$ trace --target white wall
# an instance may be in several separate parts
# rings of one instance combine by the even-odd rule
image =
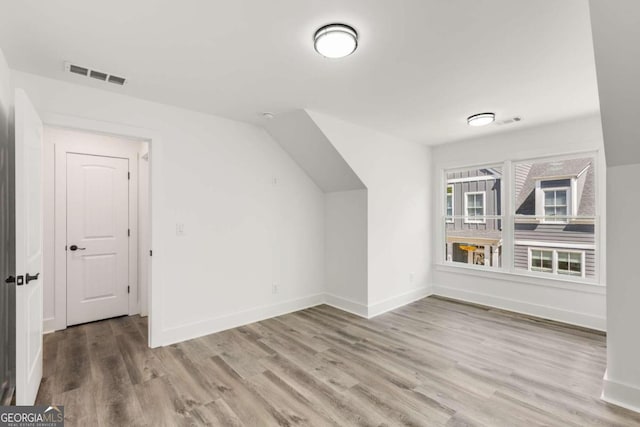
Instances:
[[[609,231],[607,285],[607,316],[608,322],[607,345],[607,370],[602,398],[610,402],[640,412],[640,342],[638,330],[640,323],[640,289],[637,270],[637,243],[640,239],[640,231],[635,216],[639,209],[640,143],[640,129],[637,124],[637,119],[640,114],[640,86],[638,79],[640,72],[640,45],[636,41],[640,39],[640,3],[636,0],[590,0],[590,10],[607,165],[608,193],[607,206],[609,214],[607,222]]]
[[[430,267],[430,193],[429,148],[315,112],[308,113],[358,176],[367,188],[368,208],[368,315],[371,316],[429,294],[428,283]]]
[[[325,233],[326,297],[328,303],[348,310],[362,316],[367,316],[368,311],[367,290],[367,190],[354,190],[350,191],[325,193]]]
[[[611,243],[608,247],[609,265],[607,280],[609,285],[607,289],[608,309],[607,322],[608,326],[607,337],[607,369],[603,397],[607,400],[640,412],[640,341],[638,329],[640,325],[640,282],[638,278],[638,253],[636,245],[640,238],[640,230],[637,226],[637,215],[640,210],[640,164],[609,167],[607,171],[607,183],[608,189],[607,208],[611,216],[608,226],[608,238]]]
[[[606,324],[606,302],[604,286],[569,283],[564,281],[526,278],[520,275],[470,271],[461,267],[440,265],[444,246],[443,237],[437,237],[432,241],[435,264],[432,279],[436,294],[534,315],[603,330]],[[599,116],[595,115],[568,121],[504,133],[483,138],[438,146],[432,148],[432,164],[434,188],[434,200],[432,214],[432,225],[436,236],[443,236],[441,219],[443,210],[439,185],[443,182],[443,170],[450,168],[463,167],[504,161],[599,150],[597,169],[597,195],[601,201],[605,199],[605,173],[602,134]],[[606,266],[604,262],[606,227],[604,223],[605,213],[601,208],[600,233],[601,237],[600,256],[600,268],[603,279]]]
[[[324,288],[324,219],[323,194],[308,177],[262,129],[225,119],[14,71],[15,86],[24,88],[46,121],[53,113],[93,120],[108,127],[114,124],[151,135],[151,170],[153,242],[152,273],[151,337],[153,345],[164,345],[321,302]],[[185,224],[185,236],[177,238],[175,225],[179,222]],[[280,291],[276,294],[271,292],[274,282]]]

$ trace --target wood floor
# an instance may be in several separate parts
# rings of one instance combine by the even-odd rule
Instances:
[[[73,327],[45,336],[44,357],[44,378],[38,398],[39,404],[64,404],[67,426],[193,425],[250,426],[289,425],[338,426],[365,425],[474,426],[640,426],[640,415],[608,404],[599,399],[605,365],[605,337],[599,334],[500,311],[430,297],[368,321],[324,305],[163,348],[149,349],[146,345],[146,318],[126,317]]]

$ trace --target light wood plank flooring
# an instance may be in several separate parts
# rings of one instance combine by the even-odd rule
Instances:
[[[64,404],[68,426],[200,425],[243,426],[298,425],[329,426],[371,425],[460,426],[640,426],[640,415],[608,404],[599,399],[605,364],[605,337],[600,334],[501,311],[430,297],[368,321],[324,305],[166,347],[150,350],[146,345],[146,318],[124,317],[74,327],[45,336],[44,357],[44,377],[37,403]]]

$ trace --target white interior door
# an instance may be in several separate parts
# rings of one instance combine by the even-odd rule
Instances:
[[[129,232],[128,219],[128,159],[81,154],[67,153],[67,325],[83,323],[128,314],[128,294],[129,290],[128,277],[128,236]]]
[[[42,377],[42,349],[43,299],[42,278],[39,274],[42,270],[43,225],[42,208],[42,145],[43,125],[36,111],[24,91],[17,89],[15,95],[15,104],[16,226],[16,271],[18,276],[16,290],[16,404],[21,405],[30,405],[34,404]]]

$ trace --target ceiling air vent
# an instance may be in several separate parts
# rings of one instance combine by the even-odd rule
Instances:
[[[111,84],[112,83],[120,85],[124,85],[126,81],[126,79],[125,78],[112,75],[111,74],[108,78],[108,80]]]
[[[94,79],[122,86],[126,83],[126,78],[96,70],[86,67],[70,63],[71,62],[64,62],[65,70],[71,73],[87,77],[90,77]]]
[[[500,121],[496,121],[495,124],[499,126],[506,125],[517,123],[523,120],[523,118],[519,116],[515,116],[515,117],[508,118]]]
[[[100,80],[105,81],[107,80],[108,75],[105,73],[93,70],[91,70],[90,73],[90,77]]]
[[[68,70],[73,73],[85,76],[87,76],[89,72],[90,71],[86,68],[74,65],[70,65]]]

